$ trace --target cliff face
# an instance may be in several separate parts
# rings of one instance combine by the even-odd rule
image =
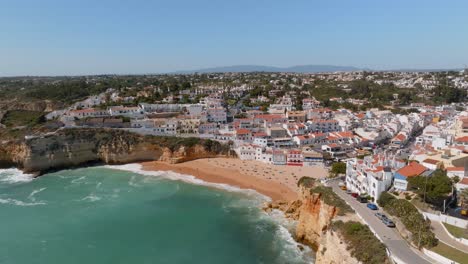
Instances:
[[[350,252],[347,247],[347,244],[344,242],[339,234],[330,230],[328,230],[321,236],[319,242],[319,246],[316,255],[316,264],[357,264],[361,263],[356,258],[352,257]]]
[[[326,232],[337,212],[337,209],[333,206],[325,204],[320,198],[320,194],[314,193],[312,194],[303,188],[301,191],[302,203],[299,214],[298,224],[296,228],[296,237],[301,241],[307,244],[315,245],[317,248],[317,243],[322,235],[322,234]]]
[[[0,110],[26,110],[30,111],[49,112],[54,111],[54,110],[63,108],[63,104],[55,102],[52,102],[48,100],[30,100],[26,101],[20,100],[13,98],[15,99],[0,101]]]
[[[316,252],[316,264],[338,264],[345,263],[356,264],[360,262],[357,259],[351,256],[346,244],[342,239],[340,234],[333,231],[330,227],[333,221],[342,218],[349,218],[349,216],[338,216],[338,209],[334,206],[326,204],[319,193],[311,193],[309,189],[302,187],[300,191],[300,199],[289,204],[282,202],[276,202],[264,208],[267,211],[274,209],[280,209],[284,211],[286,216],[297,221],[295,238],[300,242],[311,246]]]
[[[166,161],[174,163],[201,158],[223,155],[223,149],[219,143],[196,139],[188,139],[145,137],[122,131],[112,130],[72,129],[60,131],[52,135],[29,139],[19,142],[12,142],[0,147],[0,166],[15,164],[27,172],[34,172],[41,173],[48,170],[64,168],[94,162],[102,162],[108,164],[114,164],[157,160]]]

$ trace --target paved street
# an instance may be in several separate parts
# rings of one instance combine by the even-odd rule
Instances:
[[[423,253],[418,254],[410,248],[407,242],[403,239],[395,228],[390,228],[384,225],[375,215],[376,212],[382,212],[382,210],[377,211],[373,211],[366,207],[366,203],[360,203],[355,199],[344,191],[339,188],[338,181],[328,183],[340,197],[348,202],[351,206],[380,237],[391,252],[395,256],[402,261],[408,264],[427,264],[432,262],[425,259],[429,257],[423,256]]]
[[[468,253],[468,246],[461,243],[451,238],[447,233],[442,226],[442,223],[437,221],[431,221],[431,224],[433,228],[433,230],[439,240],[455,248],[466,253]]]

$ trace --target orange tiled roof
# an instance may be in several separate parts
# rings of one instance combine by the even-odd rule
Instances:
[[[467,185],[468,185],[468,177],[464,177],[460,182],[460,184]]]
[[[456,138],[456,141],[459,142],[468,142],[468,136],[466,136],[462,137]]]
[[[406,177],[408,177],[417,176],[421,174],[428,169],[422,165],[418,163],[413,161],[408,165],[398,170],[397,173],[398,173]]]
[[[464,171],[464,167],[447,167],[446,170],[449,171]]]
[[[400,141],[404,141],[406,138],[406,136],[402,134],[399,134],[393,138],[396,139]]]
[[[431,164],[436,165],[439,163],[440,163],[440,161],[433,159],[426,159],[422,162]]]
[[[250,130],[246,129],[237,129],[236,132],[237,135],[241,135],[250,134],[251,132]]]

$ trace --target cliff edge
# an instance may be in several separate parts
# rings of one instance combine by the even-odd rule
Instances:
[[[297,241],[308,245],[313,248],[316,253],[316,264],[335,264],[344,263],[348,264],[367,263],[390,263],[386,253],[385,247],[372,233],[366,225],[362,224],[357,216],[351,208],[328,187],[322,185],[311,178],[305,177],[299,181],[300,189],[300,199],[289,204],[279,201],[267,205],[264,209],[268,211],[272,209],[279,209],[284,211],[286,217],[297,221],[296,229],[294,234]]]
[[[229,147],[216,141],[193,138],[143,136],[121,130],[99,129],[63,129],[51,134],[15,141],[3,143],[0,147],[0,167],[7,167],[16,166],[29,173],[36,173],[41,174],[47,171],[93,163],[118,164],[145,161],[163,161],[175,163],[196,159],[229,155]]]

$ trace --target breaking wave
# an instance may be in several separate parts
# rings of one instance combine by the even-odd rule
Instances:
[[[47,188],[40,188],[40,189],[32,191],[30,195],[29,194],[28,199],[34,202],[36,202],[36,200],[35,195],[45,190]]]
[[[101,198],[100,197],[93,194],[91,194],[81,199],[81,201],[86,201],[93,202],[101,200]]]
[[[1,199],[0,197],[0,204],[7,204],[21,206],[31,206],[42,205],[46,205],[46,203],[44,202],[26,202],[14,199],[9,198],[5,199]]]
[[[10,168],[12,169],[0,169],[0,181],[2,182],[11,183],[28,182],[33,180],[34,179],[33,175],[24,173],[20,170],[15,168]]]
[[[147,176],[166,178],[172,180],[177,180],[192,184],[218,188],[230,192],[234,192],[243,193],[254,199],[233,201],[222,205],[224,211],[229,211],[236,208],[246,208],[249,215],[255,215],[253,211],[258,210],[258,206],[263,203],[272,199],[251,189],[243,189],[226,184],[212,183],[207,182],[190,175],[177,173],[170,171],[145,171],[140,164],[127,164],[125,165],[109,165],[103,166],[106,168],[127,171]],[[270,213],[261,213],[260,219],[266,220],[275,223],[278,227],[274,234],[277,239],[275,246],[281,251],[280,258],[291,263],[301,262],[306,259],[308,263],[313,257],[314,253],[310,248],[295,241],[292,235],[295,223],[285,218],[281,211],[275,209]],[[132,186],[138,186],[133,176],[129,183]],[[262,228],[260,225],[256,228]]]
[[[243,193],[255,198],[260,203],[268,201],[272,201],[270,197],[263,195],[252,189],[244,189],[226,184],[206,182],[191,175],[186,174],[182,174],[170,171],[147,171],[142,169],[142,165],[138,164],[128,164],[124,165],[109,165],[103,166],[104,168],[120,170],[127,171],[135,173],[142,175],[149,176],[160,177],[172,180],[177,180],[192,184],[206,186],[221,189],[226,191],[233,192]],[[129,184],[132,185],[136,183],[131,181]]]

